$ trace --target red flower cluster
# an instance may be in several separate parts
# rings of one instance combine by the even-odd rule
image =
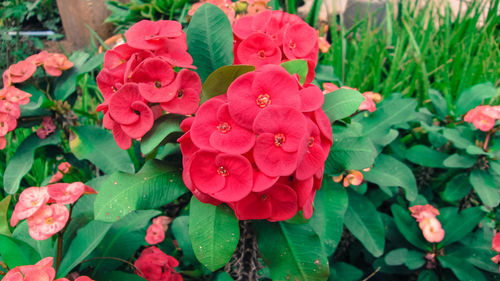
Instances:
[[[186,37],[179,22],[164,20],[154,22],[146,20],[142,20],[131,27],[125,34],[128,43],[118,46],[106,52],[104,58],[104,67],[97,77],[97,83],[104,97],[104,102],[97,107],[97,111],[103,111],[104,115],[103,124],[105,128],[112,130],[115,139],[120,148],[127,149],[132,145],[132,139],[138,139],[145,135],[152,127],[155,119],[162,115],[163,111],[187,115],[195,112],[199,105],[201,89],[201,81],[198,75],[193,71],[186,69],[175,72],[173,67],[188,68],[194,68],[192,58],[187,51]]]
[[[312,216],[312,204],[316,190],[320,188],[324,166],[332,141],[332,134],[330,122],[321,108],[324,98],[321,90],[316,86],[310,84],[300,85],[297,79],[280,66],[268,65],[238,77],[228,88],[227,94],[210,99],[201,106],[195,117],[184,120],[180,127],[186,132],[179,140],[183,156],[183,177],[186,185],[200,201],[213,204],[226,203],[233,208],[239,219],[266,219],[270,221],[280,221],[292,218],[301,208],[306,218]]]
[[[36,240],[45,240],[63,229],[69,218],[69,210],[63,205],[75,203],[83,194],[96,194],[96,191],[80,182],[72,183],[58,183],[49,185],[45,187],[31,187],[24,190],[19,197],[19,201],[16,205],[11,217],[10,224],[14,227],[21,219],[27,219],[29,229],[29,233],[32,238]],[[49,205],[48,203],[54,203]]]
[[[279,64],[285,61],[297,59],[303,59],[308,62],[309,70],[306,81],[311,82],[314,77],[314,70],[317,63],[318,53],[319,48],[317,35],[315,29],[310,26],[297,16],[280,11],[271,11],[267,10],[255,15],[248,15],[240,18],[233,24],[234,42],[234,63],[253,65],[257,67],[268,64]]]
[[[14,83],[21,83],[27,80],[35,73],[38,66],[43,66],[47,74],[54,76],[60,76],[63,70],[67,70],[73,66],[73,63],[68,60],[63,54],[53,53],[43,51],[38,54],[33,55],[24,60],[12,65],[4,72],[2,76],[4,88],[0,90],[0,149],[4,149],[6,145],[5,135],[16,128],[18,119],[21,113],[20,106],[29,103],[31,95],[15,87]]]
[[[490,259],[497,264],[499,264],[500,262],[500,233],[496,233],[492,241],[492,248],[495,252],[499,253]],[[499,270],[500,272],[500,269]]]
[[[53,267],[53,257],[48,257],[41,260],[34,265],[17,266],[11,270],[4,276],[2,280],[5,281],[53,281],[55,278],[56,273]],[[81,276],[77,278],[76,277],[75,281],[91,281],[93,280],[86,276]],[[70,281],[66,278],[65,278],[60,278],[54,281]]]
[[[138,270],[138,274],[142,277],[149,281],[183,281],[183,277],[173,269],[178,266],[179,262],[173,257],[166,254],[156,247],[152,246],[143,250],[140,256],[134,264]]]
[[[165,232],[168,230],[168,226],[172,221],[172,219],[166,216],[159,216],[154,219],[153,218],[153,223],[148,227],[145,239],[147,243],[152,244],[150,245],[158,244],[164,241],[165,236]]]

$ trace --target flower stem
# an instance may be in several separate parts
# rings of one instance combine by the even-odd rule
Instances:
[[[57,272],[60,266],[62,259],[63,241],[63,233],[61,232],[58,233],[57,244],[57,248],[56,265],[56,272]]]

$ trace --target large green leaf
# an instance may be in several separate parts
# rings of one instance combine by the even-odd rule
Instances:
[[[465,149],[470,146],[474,146],[475,145],[473,141],[475,137],[474,138],[474,133],[470,128],[463,126],[462,127],[452,128],[444,128],[443,132],[443,136],[454,144],[454,146],[461,149]]]
[[[215,271],[225,265],[230,259],[237,245],[240,236],[238,220],[234,215],[232,210],[227,207],[222,205],[216,206],[210,204],[206,204],[199,201],[193,196],[190,204],[189,227],[189,234],[194,252],[198,260],[211,271]]]
[[[12,195],[9,195],[1,200],[0,203],[0,235],[12,236],[9,228],[7,215],[8,209],[11,199]]]
[[[473,170],[470,175],[469,180],[470,184],[471,184],[481,200],[486,206],[494,208],[499,205],[500,201],[499,186],[495,179],[488,171],[482,170]]]
[[[404,248],[399,248],[391,251],[386,254],[384,260],[387,265],[393,265],[391,266],[401,265],[405,263],[407,259],[408,253],[408,249]]]
[[[160,212],[156,210],[138,210],[129,214],[113,224],[100,244],[95,250],[95,256],[102,257],[114,257],[128,260],[132,257],[139,247],[145,244],[146,227],[150,224],[150,219],[160,214]],[[109,259],[100,259],[95,262],[94,267],[95,272],[108,271],[113,270],[123,263]]]
[[[426,167],[437,168],[444,168],[443,162],[449,155],[432,149],[432,148],[422,145],[414,145],[406,151],[406,156],[409,161],[415,164]]]
[[[400,206],[396,204],[391,205],[391,210],[394,217],[394,221],[398,229],[405,238],[408,241],[416,247],[421,249],[427,251],[431,249],[430,244],[425,241],[417,224],[415,220],[409,215],[409,211],[405,210]]]
[[[348,117],[357,111],[360,105],[364,100],[364,98],[359,91],[355,90],[347,89],[340,89],[326,95],[324,101],[322,108],[331,121],[339,120]]]
[[[468,155],[463,155],[456,153],[455,153],[446,158],[443,162],[444,166],[450,168],[469,168],[473,166],[476,162],[475,158]]]
[[[274,223],[266,222],[259,222],[254,224],[254,228],[257,234],[259,249],[263,259],[270,270],[272,280],[299,280],[303,281],[318,280],[325,280],[329,274],[329,269],[327,257],[319,237],[309,224],[291,224],[283,222]]]
[[[29,234],[29,229],[26,219],[18,224],[12,234],[13,238],[17,239],[24,242],[29,245],[38,253],[41,258],[50,257],[50,256],[55,257],[56,253],[56,246],[53,239],[37,240],[33,239]]]
[[[348,204],[348,199],[346,190],[341,185],[330,180],[325,179],[320,190],[317,191],[314,203],[314,212],[309,222],[309,223],[319,236],[325,248],[326,253],[329,257],[334,252],[342,236],[344,217]]]
[[[188,49],[189,52],[193,58],[193,64],[197,67],[196,71],[203,82],[208,77],[210,73],[223,66],[233,64],[233,36],[231,24],[223,11],[214,5],[207,3],[197,9],[191,20],[186,32]]]
[[[296,74],[299,76],[299,81],[302,85],[304,83],[308,74],[308,65],[307,61],[299,59],[295,59],[297,60],[292,60],[281,63],[281,66],[286,69],[288,73],[293,75]]]
[[[11,269],[17,266],[34,264],[40,260],[40,257],[33,248],[26,243],[22,241],[0,234],[0,254],[2,261],[8,265]]]
[[[461,259],[455,257],[449,256],[437,256],[440,263],[444,268],[448,268],[452,270],[456,277],[461,281],[486,281],[486,279],[482,273],[477,269],[473,266],[466,262]]]
[[[488,83],[478,84],[462,92],[459,97],[456,104],[456,111],[457,115],[461,115],[466,113],[468,111],[481,104],[486,99],[491,98],[495,96],[497,91],[495,86],[490,82],[486,82]]]
[[[382,255],[384,251],[385,241],[385,231],[382,219],[375,207],[370,200],[356,192],[349,189],[348,195],[349,199],[349,204],[345,216],[344,223],[347,228],[364,246],[373,256],[378,257]]]
[[[141,139],[141,143],[140,147],[143,154],[149,154],[166,141],[176,142],[176,140],[182,133],[180,127],[180,123],[187,117],[183,115],[173,114],[167,114],[158,118],[155,122],[153,128],[144,135]]]
[[[373,168],[363,176],[367,181],[375,183],[382,186],[398,186],[404,189],[407,200],[412,201],[416,199],[418,191],[415,178],[410,168],[408,168],[405,164],[393,157],[385,154],[380,154],[376,159]]]
[[[446,212],[442,208],[441,215],[437,217],[440,220],[445,233],[444,239],[439,243],[439,247],[445,246],[452,243],[460,240],[472,231],[480,222],[484,218],[485,214],[480,207],[475,207],[471,208],[468,208],[458,213],[458,209],[454,208],[450,208],[451,212]],[[444,215],[449,213],[449,216]]]
[[[446,201],[452,202],[457,201],[465,197],[470,191],[472,187],[470,184],[468,178],[470,177],[466,173],[462,173],[457,175],[447,182],[445,189],[441,195],[442,199]]]
[[[203,84],[202,88],[201,101],[203,102],[213,97],[227,93],[227,89],[234,80],[240,76],[248,72],[255,70],[255,66],[247,65],[227,65],[219,68],[210,74],[207,78]]]
[[[134,172],[134,166],[129,157],[126,151],[120,149],[116,143],[111,133],[100,127],[88,125],[90,126],[86,126],[74,127],[71,129],[74,134],[72,135],[69,143],[71,150],[76,157],[81,160],[86,159],[108,174],[118,171],[129,172]]]
[[[81,262],[96,248],[106,235],[106,234],[113,224],[104,222],[97,221],[92,221],[79,230],[75,239],[71,241],[71,244],[67,252],[62,260],[60,267],[57,273],[57,277],[64,277],[74,268]]]
[[[34,162],[34,155],[37,148],[49,145],[54,145],[60,143],[60,135],[58,131],[44,139],[41,139],[34,133],[26,138],[17,149],[14,155],[8,163],[4,173],[3,183],[4,185],[4,190],[9,194],[15,194],[19,188],[20,183],[25,174],[30,170]]]
[[[159,207],[168,204],[187,191],[183,183],[181,173],[178,169],[167,166],[159,161],[153,160],[147,162],[141,170],[136,174],[129,174],[121,172],[117,172],[111,175],[106,182],[102,184],[94,204],[94,209],[95,219],[109,222],[113,222],[130,213],[135,210],[142,209],[150,209]]]

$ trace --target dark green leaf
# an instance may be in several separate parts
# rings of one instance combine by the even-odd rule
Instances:
[[[98,280],[103,281],[118,281],[116,280],[125,281],[143,281],[147,280],[145,279],[136,274],[131,274],[118,271],[114,271],[101,275]]]
[[[494,208],[494,207],[498,206],[500,202],[500,198],[498,182],[496,182],[494,177],[487,171],[483,170],[473,170],[470,175],[469,181],[478,195],[481,200],[486,206]]]
[[[30,102],[25,105],[20,105],[21,111],[21,117],[36,116],[50,115],[49,111],[43,108],[41,108],[44,102],[47,101],[45,94],[38,89],[33,85],[30,84],[23,87],[20,87],[20,89],[31,94]]]
[[[226,272],[220,272],[217,276],[215,281],[234,281],[234,279]]]
[[[293,60],[281,63],[281,66],[286,69],[289,74],[298,74],[300,82],[302,85],[305,81],[308,73],[308,65],[306,61],[304,60],[296,59],[298,60]]]
[[[210,204],[206,204],[199,201],[193,195],[190,205],[189,228],[189,234],[194,252],[198,260],[211,271],[215,271],[225,265],[230,259],[237,245],[239,238],[239,227],[238,220],[234,215],[232,210],[222,205],[216,206]]]
[[[456,128],[444,128],[444,131],[443,136],[454,144],[454,146],[461,149],[465,149],[470,146],[474,146],[475,145],[473,141],[474,139],[474,132],[468,128],[466,127],[460,127]]]
[[[219,68],[210,74],[204,82],[202,87],[201,102],[205,102],[207,100],[213,97],[227,93],[227,89],[234,80],[240,76],[248,72],[255,70],[255,66],[247,65],[227,65]]]
[[[7,264],[11,269],[17,266],[34,264],[40,260],[40,257],[31,246],[22,241],[0,234],[0,255],[3,262]]]
[[[434,271],[430,270],[423,270],[418,276],[418,280],[416,281],[439,281],[439,278]]]
[[[79,160],[86,159],[108,174],[118,171],[129,172],[134,172],[134,166],[129,157],[126,151],[120,149],[117,145],[111,133],[100,127],[88,125],[90,126],[86,126],[74,127],[70,130],[75,134],[71,136],[69,144],[72,152]]]
[[[396,204],[391,205],[391,210],[394,217],[394,221],[398,229],[401,233],[406,239],[408,241],[415,246],[425,251],[431,250],[430,244],[425,241],[417,224],[415,220],[410,216],[409,211],[405,210],[400,206]]]
[[[440,242],[438,246],[445,246],[452,243],[460,240],[472,231],[480,222],[484,218],[485,214],[479,207],[475,207],[471,208],[468,208],[458,213],[456,208],[449,208],[455,211],[448,213],[450,214],[447,218],[446,213],[442,208],[441,212],[441,216],[438,216],[438,220],[439,219],[445,232],[444,239]]]
[[[322,107],[324,111],[331,121],[339,120],[348,117],[357,111],[360,105],[364,100],[364,98],[361,93],[355,90],[347,89],[340,89],[325,95],[324,103]]]
[[[387,265],[395,266],[404,264],[407,261],[408,249],[404,248],[399,248],[394,250],[393,250],[388,253],[387,254],[384,259]]]
[[[438,116],[442,119],[444,119],[447,115],[448,114],[447,109],[447,105],[446,101],[440,92],[437,91],[433,89],[429,89],[429,96],[434,109],[435,109]]]
[[[173,114],[168,114],[160,117],[155,121],[153,128],[144,135],[141,139],[141,152],[144,154],[149,154],[171,136],[176,136],[172,141],[176,141],[177,137],[183,133],[179,126],[182,121],[187,117],[183,115]]]
[[[0,235],[10,236],[12,235],[10,231],[7,216],[8,209],[11,199],[12,195],[9,195],[1,200],[0,203]]]
[[[34,160],[34,154],[37,148],[49,145],[54,145],[60,143],[60,137],[59,130],[45,139],[41,139],[34,133],[26,138],[17,149],[14,155],[8,163],[4,173],[3,183],[4,185],[4,189],[8,194],[12,194],[16,193],[19,187],[21,180],[24,176],[32,167]]]
[[[322,5],[323,0],[314,0],[314,1],[309,12],[307,16],[306,21],[310,26],[315,27],[317,22]]]
[[[458,116],[464,114],[475,107],[481,104],[486,99],[494,97],[496,94],[496,87],[490,82],[486,82],[488,83],[479,84],[472,87],[462,92],[459,97],[456,104],[456,112]]]
[[[112,225],[111,223],[107,223],[98,221],[92,221],[79,230],[75,239],[71,241],[71,244],[67,252],[62,260],[60,267],[57,273],[57,277],[64,277],[74,268],[88,256],[99,244],[101,242]]]
[[[423,266],[426,262],[426,259],[425,261],[424,256],[425,254],[421,252],[412,250],[409,250],[407,256],[405,264],[410,270],[414,270]]]
[[[55,99],[64,101],[73,93],[76,91],[77,79],[78,75],[82,73],[78,69],[83,66],[88,59],[90,55],[82,51],[77,51],[70,56],[69,59],[75,65],[71,69],[64,71],[62,75],[57,78],[56,82],[56,86],[54,92]]]
[[[411,170],[403,163],[391,156],[383,154],[380,154],[376,159],[373,168],[368,172],[363,175],[367,181],[375,183],[382,186],[398,186],[404,189],[407,200],[411,201],[415,200],[418,192],[415,178]]]
[[[17,239],[24,242],[29,245],[38,253],[41,258],[50,257],[50,256],[55,257],[56,253],[56,249],[55,244],[53,239],[37,240],[33,239],[29,234],[29,230],[28,226],[27,221],[21,221],[16,227],[12,234],[13,238]]]
[[[119,172],[113,174],[103,183],[95,201],[94,208],[95,219],[103,221],[113,222],[135,210],[156,208],[168,204],[186,192],[182,179],[181,172],[174,168],[164,165],[159,161],[153,160],[147,162],[137,174],[130,174]]]
[[[447,256],[438,256],[439,261],[444,268],[448,268],[452,270],[456,277],[461,281],[486,281],[484,275],[477,269],[475,267],[464,261],[455,257]]]
[[[309,222],[309,223],[319,236],[325,248],[326,253],[329,257],[334,252],[342,236],[344,217],[348,204],[348,199],[346,190],[341,185],[329,180],[324,179],[321,190],[317,191],[314,203],[314,212]]]
[[[329,270],[327,258],[318,236],[309,224],[290,224],[282,222],[275,223],[263,222],[254,223],[254,228],[257,234],[259,249],[265,262],[269,266],[272,280],[299,280],[303,281],[318,280],[325,280],[329,274]]]
[[[208,77],[210,73],[223,66],[233,64],[233,36],[231,24],[223,11],[214,5],[207,3],[199,7],[191,19],[190,23],[186,32],[188,49],[189,53],[193,58],[193,64],[197,67],[196,71],[203,82]]]
[[[382,255],[384,251],[385,241],[385,233],[383,221],[380,215],[371,201],[354,191],[350,190],[348,191],[349,198],[349,204],[345,216],[344,223],[349,231],[358,239],[373,256],[378,257]]]
[[[352,265],[342,262],[335,262],[331,270],[332,271],[330,276],[328,280],[337,281],[337,280],[348,281],[356,281],[361,280],[361,279],[363,275],[363,271]]]
[[[446,201],[452,202],[457,201],[468,195],[472,187],[470,184],[468,179],[469,177],[467,174],[463,173],[457,175],[447,182],[445,189],[442,194],[442,199]]]
[[[189,235],[189,216],[179,216],[172,221],[171,228],[172,232],[182,251],[183,255],[183,262],[186,263],[191,264],[196,260],[191,241]]]
[[[422,145],[415,145],[406,151],[406,156],[409,161],[415,164],[426,167],[436,168],[440,168],[444,167],[443,162],[448,156],[447,154],[434,150],[429,147]]]
[[[456,153],[446,158],[443,162],[444,166],[450,168],[469,168],[473,166],[476,162],[476,159],[468,155],[461,155],[457,153]]]
[[[360,170],[369,167],[374,163],[377,152],[372,142],[368,138],[362,137],[350,137],[338,139],[334,135],[334,141],[327,159],[325,163],[325,173],[331,175],[337,174],[345,170]]]

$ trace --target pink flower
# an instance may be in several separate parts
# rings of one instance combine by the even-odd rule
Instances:
[[[140,256],[134,264],[137,267],[139,275],[149,281],[179,281],[183,280],[181,275],[173,269],[178,266],[179,262],[174,258],[167,255],[155,246],[144,249]]]
[[[56,203],[58,204],[45,205],[40,208],[36,213],[29,217],[27,221],[29,229],[29,233],[32,238],[36,240],[44,240],[49,238],[64,228],[69,218],[69,210],[62,204]]]
[[[63,162],[58,165],[58,166],[56,174],[53,175],[49,183],[54,183],[60,181],[63,177],[64,174],[68,173],[70,168],[71,168],[71,164],[68,162]]]
[[[28,93],[17,88],[13,86],[9,86],[9,87],[4,88],[5,93],[4,93],[7,100],[13,103],[21,104],[24,105],[28,103],[29,103],[30,98],[31,96],[32,95]]]
[[[132,55],[140,50],[131,47],[125,43],[115,47],[111,50],[106,51],[104,55],[103,66],[111,75],[123,78],[128,60],[129,60]]]
[[[44,61],[48,58],[50,54],[46,51],[41,51],[40,53],[29,56],[25,61],[28,61],[36,65],[36,66],[40,66],[43,65]]]
[[[18,266],[12,269],[4,276],[2,280],[5,281],[50,281],[54,280],[55,276],[55,271],[52,267],[53,263],[53,257],[48,257],[41,260],[34,265]]]
[[[202,85],[201,80],[197,73],[193,71],[185,69],[182,69],[177,75],[175,79],[169,87],[169,91],[173,94],[173,98],[169,101],[160,103],[161,107],[166,111],[170,113],[174,113],[186,115],[193,114],[198,108],[199,104]]]
[[[497,233],[494,237],[492,241],[492,249],[495,251],[500,253],[500,233]]]
[[[366,92],[362,94],[364,98],[364,100],[361,104],[358,109],[361,110],[366,110],[370,112],[374,112],[376,110],[376,106],[375,102],[381,100],[381,98],[380,94],[371,92]]]
[[[445,233],[446,232],[442,229],[441,224],[437,218],[433,217],[428,217],[419,222],[419,225],[426,240],[432,243],[438,243],[442,241],[444,237]]]
[[[17,119],[8,114],[0,112],[0,135],[1,137],[5,136],[8,132],[13,130],[15,129],[17,125]]]
[[[21,111],[19,105],[16,103],[11,102],[7,100],[0,100],[0,112],[3,113],[9,114],[11,116],[16,119],[20,117]]]
[[[428,204],[426,205],[415,205],[409,208],[411,212],[413,217],[419,222],[426,218],[433,217],[434,217],[440,214],[438,209],[434,208],[432,205]]]
[[[359,186],[363,181],[363,174],[359,171],[354,170],[350,170],[348,174],[346,175],[344,179],[343,184],[344,187],[348,187],[350,185]]]
[[[46,139],[45,138],[56,130],[56,127],[51,117],[47,116],[46,115],[43,119],[41,126],[36,132],[37,136],[42,139]]]
[[[331,44],[327,41],[326,36],[319,36],[318,38],[318,42],[319,48],[322,53],[327,53],[329,50],[331,46]]]
[[[67,70],[73,67],[74,64],[70,61],[68,59],[65,55],[57,53],[52,53],[54,54],[49,54],[47,58],[44,60],[43,64],[44,68],[47,73],[48,74],[52,76],[60,76],[62,73],[62,71]]]
[[[167,20],[162,20],[154,22],[147,20],[141,20],[130,28],[125,33],[125,37],[127,40],[127,44],[133,48],[149,50],[157,50],[161,48],[166,44],[176,43],[182,45],[182,40],[175,40],[183,35],[182,27],[179,22]]]
[[[20,220],[25,219],[31,216],[35,213],[47,203],[49,199],[49,195],[46,187],[29,187],[22,192],[12,214],[10,224],[14,227]]]
[[[7,71],[10,78],[11,83],[21,83],[25,81],[31,77],[36,71],[36,65],[32,62],[28,60],[24,60],[10,66]]]
[[[282,56],[280,49],[276,46],[271,38],[265,34],[261,33],[254,33],[242,41],[238,46],[237,51],[237,55],[239,63],[260,66],[268,64],[280,64]]]
[[[96,194],[97,192],[92,188],[80,182],[75,182],[70,184],[68,183],[59,183],[48,185],[47,188],[49,196],[57,202],[55,203],[64,204],[71,204],[75,202],[85,193],[91,193]]]
[[[7,143],[5,137],[0,137],[0,150],[3,150],[6,146]]]
[[[165,230],[158,224],[153,223],[148,227],[145,239],[147,243],[148,243],[152,245],[160,243],[164,240],[165,236]]]
[[[478,106],[470,111],[464,116],[464,121],[471,123],[478,129],[485,132],[490,131],[495,125],[495,120],[500,120],[500,106]]]
[[[166,231],[168,230],[168,225],[172,222],[172,218],[165,216],[159,216],[153,219],[153,224],[156,224],[160,226]]]
[[[74,280],[77,281],[95,281],[87,276],[79,276],[79,277]]]
[[[111,97],[120,89],[123,84],[123,77],[124,73],[121,73],[121,77],[119,74],[114,74],[109,70],[105,68],[99,72],[99,73],[96,78],[96,81],[99,88],[105,99],[109,99]]]
[[[339,88],[339,87],[332,83],[328,83],[326,82],[322,84],[324,89],[323,94],[327,94],[335,91],[341,88]]]

